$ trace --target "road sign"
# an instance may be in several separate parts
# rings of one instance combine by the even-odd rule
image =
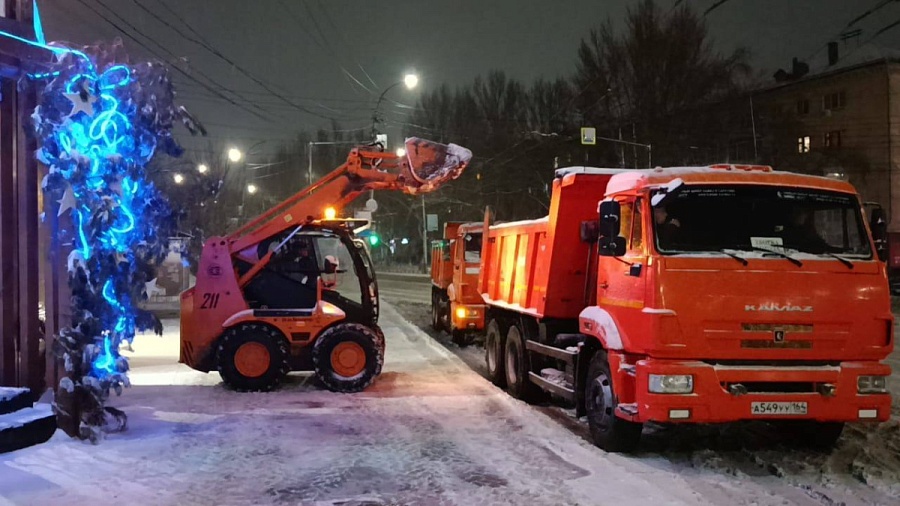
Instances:
[[[427,231],[438,231],[438,215],[434,214],[428,214],[426,221],[427,227]]]
[[[596,128],[592,127],[581,127],[581,144],[586,145],[596,145]]]

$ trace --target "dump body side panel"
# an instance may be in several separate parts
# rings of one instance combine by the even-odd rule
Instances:
[[[586,304],[584,293],[590,248],[588,243],[582,242],[580,232],[582,221],[597,221],[597,205],[603,198],[611,174],[587,174],[577,173],[554,179],[549,216],[538,220],[498,224],[490,227],[485,236],[485,251],[483,255],[480,285],[488,303],[541,317],[575,319]]]

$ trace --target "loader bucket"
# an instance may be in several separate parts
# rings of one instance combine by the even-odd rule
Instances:
[[[421,185],[418,189],[419,192],[426,192],[435,189],[450,180],[458,178],[472,158],[472,151],[452,143],[447,145],[418,138],[408,138],[405,142],[407,159],[410,175],[413,179]]]

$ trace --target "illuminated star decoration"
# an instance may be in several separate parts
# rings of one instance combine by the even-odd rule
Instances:
[[[120,63],[121,46],[99,46],[83,52],[52,47],[59,59],[53,70],[28,76],[44,82],[32,120],[39,143],[37,158],[50,168],[41,186],[48,198],[60,203],[59,216],[70,213],[72,230],[66,237],[71,238],[73,251],[68,257],[69,283],[73,294],[72,325],[60,331],[55,350],[66,363],[66,376],[61,384],[86,390],[102,409],[112,389],[118,393],[128,385],[128,361],[118,353],[121,344],[129,345],[137,330],[162,331],[158,319],[138,307],[136,303],[147,297],[148,287],[155,287],[156,270],[168,253],[167,239],[175,232],[174,214],[163,195],[148,181],[145,167],[159,149],[173,157],[183,153],[170,134],[174,121],[184,122],[186,111],[174,105],[174,91],[165,66],[154,62],[130,66]],[[93,435],[85,436],[94,440],[100,430],[92,428]]]

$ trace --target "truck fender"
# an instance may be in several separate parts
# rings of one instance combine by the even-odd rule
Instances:
[[[584,334],[597,338],[605,350],[622,350],[623,348],[621,335],[617,325],[611,314],[607,311],[596,306],[589,306],[582,311],[579,316],[579,331]]]

